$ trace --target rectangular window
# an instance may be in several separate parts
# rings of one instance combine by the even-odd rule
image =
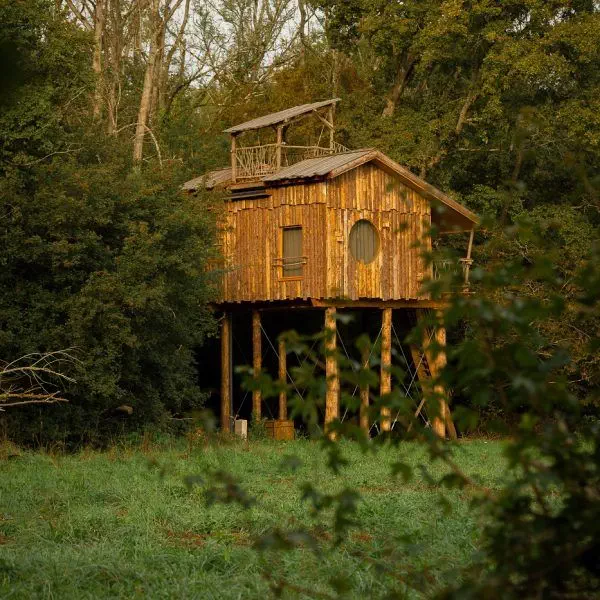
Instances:
[[[283,248],[282,275],[284,278],[295,277],[303,277],[303,269],[304,259],[302,255],[302,227],[297,226],[283,228]]]

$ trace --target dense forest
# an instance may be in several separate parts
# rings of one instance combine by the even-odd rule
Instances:
[[[194,352],[216,329],[209,307],[216,281],[206,265],[219,254],[214,242],[219,199],[180,194],[183,181],[230,161],[225,127],[265,113],[326,98],[342,98],[336,117],[339,140],[349,148],[376,147],[481,215],[485,225],[476,236],[475,261],[481,269],[515,259],[526,265],[547,257],[555,277],[509,282],[502,292],[545,301],[559,294],[567,309],[539,324],[546,342],[535,350],[544,358],[552,348],[567,347],[573,359],[562,367],[571,389],[590,419],[598,414],[599,359],[589,342],[598,330],[598,316],[592,310],[584,317],[568,308],[582,290],[575,275],[597,249],[600,195],[600,5],[593,0],[409,0],[394,3],[368,0],[0,0],[0,261],[0,356],[5,362],[33,353],[73,348],[77,359],[69,367],[74,380],[65,391],[70,402],[58,409],[34,406],[2,413],[4,432],[27,443],[99,441],[127,427],[168,426],[171,417],[202,406],[204,394]],[[507,235],[508,227],[525,221],[539,234],[529,240]],[[114,412],[122,404],[135,409],[126,422]],[[501,413],[502,407],[492,402],[487,411]]]

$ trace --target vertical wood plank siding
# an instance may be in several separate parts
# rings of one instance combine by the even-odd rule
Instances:
[[[289,299],[328,298],[401,300],[426,298],[418,293],[425,271],[420,249],[413,246],[418,240],[430,247],[426,234],[430,221],[430,206],[428,201],[380,168],[368,163],[329,180],[271,188],[269,198],[237,200],[227,203],[226,222],[222,230],[222,245],[228,269],[223,278],[222,301],[228,302],[285,300]],[[379,248],[373,261],[367,264],[357,261],[350,252],[349,235],[353,225],[363,218],[374,224],[379,236]],[[305,260],[301,279],[287,280],[283,277],[283,227],[302,226],[302,254]]]

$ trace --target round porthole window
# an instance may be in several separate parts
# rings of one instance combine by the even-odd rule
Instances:
[[[367,264],[374,260],[379,250],[379,233],[373,224],[369,221],[365,219],[361,219],[354,224],[350,232],[349,241],[350,252],[354,258],[360,262]]]

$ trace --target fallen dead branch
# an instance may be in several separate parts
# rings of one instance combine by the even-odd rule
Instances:
[[[19,406],[35,404],[52,404],[69,401],[63,395],[62,387],[69,383],[75,383],[75,379],[65,373],[65,371],[80,361],[74,356],[74,349],[69,349],[50,352],[26,354],[11,362],[0,361],[0,411]]]

